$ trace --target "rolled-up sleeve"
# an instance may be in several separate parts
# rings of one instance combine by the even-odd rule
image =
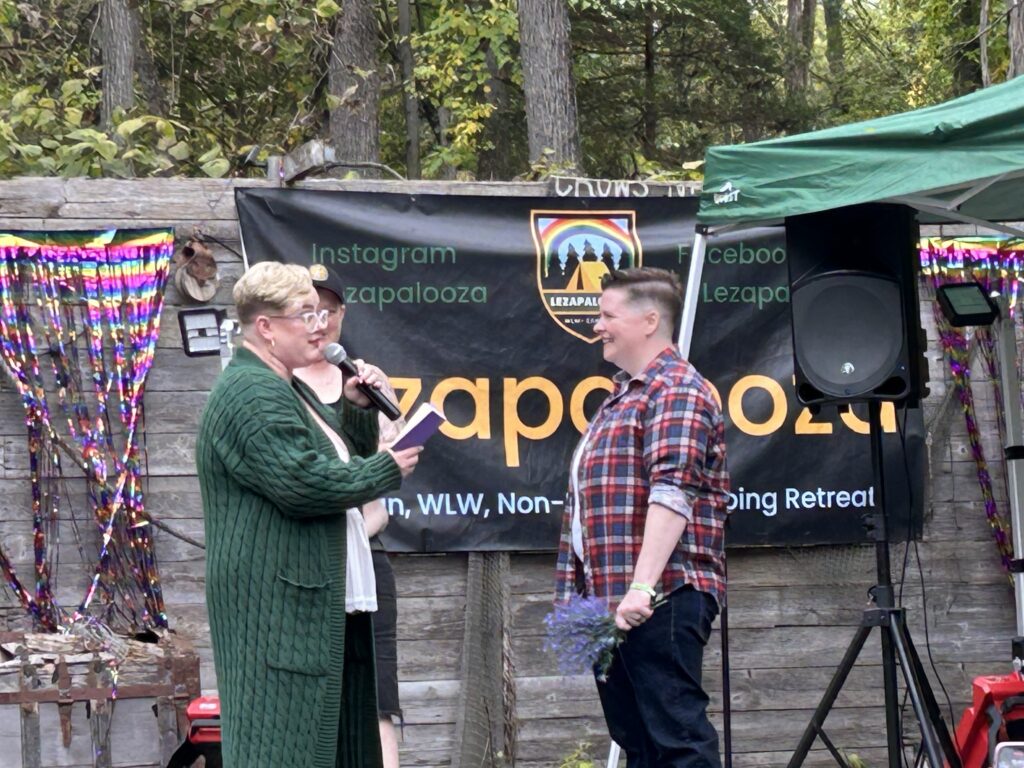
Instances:
[[[672,387],[665,386],[651,400],[644,423],[644,463],[650,483],[649,503],[663,506],[692,521],[694,501],[702,494],[706,483],[704,462],[713,430],[713,422],[703,394],[694,388]]]
[[[693,498],[684,491],[674,486],[664,483],[653,486],[650,492],[648,503],[663,506],[682,516],[690,523],[693,519]]]

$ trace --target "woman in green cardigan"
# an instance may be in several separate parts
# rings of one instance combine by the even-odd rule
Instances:
[[[318,403],[292,380],[292,371],[319,360],[327,313],[317,311],[317,295],[307,269],[268,261],[251,267],[236,284],[233,293],[244,342],[214,387],[202,417],[196,449],[206,528],[206,588],[215,666],[222,709],[222,751],[225,768],[375,768],[381,762],[373,676],[351,672],[372,663],[372,639],[345,627],[345,550],[346,510],[395,490],[416,465],[419,449],[377,452],[377,419],[356,384],[382,385],[383,373],[369,365],[346,383],[340,425],[349,460],[344,462]]]

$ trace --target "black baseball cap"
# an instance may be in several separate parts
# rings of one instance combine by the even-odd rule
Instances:
[[[312,264],[308,268],[313,283],[316,288],[322,288],[330,291],[337,296],[342,305],[345,303],[345,297],[344,286],[342,282],[335,272],[322,264]]]

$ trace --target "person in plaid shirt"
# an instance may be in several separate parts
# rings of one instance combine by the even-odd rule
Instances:
[[[708,697],[701,685],[703,650],[725,595],[724,528],[729,487],[722,412],[709,383],[679,353],[673,341],[682,313],[682,289],[677,276],[664,270],[642,268],[611,272],[603,280],[596,334],[602,339],[604,358],[622,369],[615,377],[616,389],[599,408],[574,453],[558,560],[556,601],[566,602],[574,592],[606,599],[618,627],[628,633],[615,652],[608,674],[597,685],[610,734],[626,753],[628,768],[720,767],[717,733],[706,715]]]

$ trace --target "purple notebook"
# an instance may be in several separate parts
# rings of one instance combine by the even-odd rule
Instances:
[[[401,450],[412,447],[421,446],[435,433],[446,420],[443,414],[430,403],[422,403],[415,412],[390,448],[394,451]]]

